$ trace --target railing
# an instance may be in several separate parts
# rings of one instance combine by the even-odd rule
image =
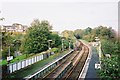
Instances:
[[[44,59],[43,54],[41,54],[36,56],[35,56],[22,61],[15,63],[13,63],[8,65],[7,64],[8,68],[9,73],[12,73],[23,68],[24,68],[37,62]]]

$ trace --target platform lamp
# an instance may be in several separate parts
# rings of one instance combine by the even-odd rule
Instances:
[[[64,51],[64,38],[62,36],[62,51]]]
[[[10,50],[10,46],[14,46],[14,44],[10,44],[8,45],[9,47],[8,51],[8,55],[7,59],[8,65],[7,64],[8,68],[8,73],[10,73],[9,68],[10,61],[13,59],[13,56],[10,56],[10,52],[11,54]]]
[[[71,45],[70,47],[71,43],[71,39],[69,37],[69,50],[71,49]]]
[[[50,42],[51,44],[52,40],[48,40],[48,45],[49,51],[51,49]]]

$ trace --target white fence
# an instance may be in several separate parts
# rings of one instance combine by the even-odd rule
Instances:
[[[17,63],[9,64],[8,67],[10,73],[15,72],[13,71],[21,70],[19,69],[24,68],[28,66],[29,65],[34,64],[34,63],[39,61],[42,60],[43,60],[43,54],[40,54],[40,55],[32,57],[28,59],[21,61]]]

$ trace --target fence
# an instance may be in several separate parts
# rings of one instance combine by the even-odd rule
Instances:
[[[12,73],[16,71],[26,67],[37,62],[41,60],[43,60],[43,54],[39,54],[41,55],[35,56],[33,57],[19,62],[17,63],[9,64],[8,67],[9,73]]]

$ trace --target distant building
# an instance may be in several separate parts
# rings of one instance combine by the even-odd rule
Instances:
[[[25,32],[26,31],[28,27],[25,25],[20,24],[16,23],[12,24],[14,25],[5,25],[1,26],[2,33],[3,32]]]

